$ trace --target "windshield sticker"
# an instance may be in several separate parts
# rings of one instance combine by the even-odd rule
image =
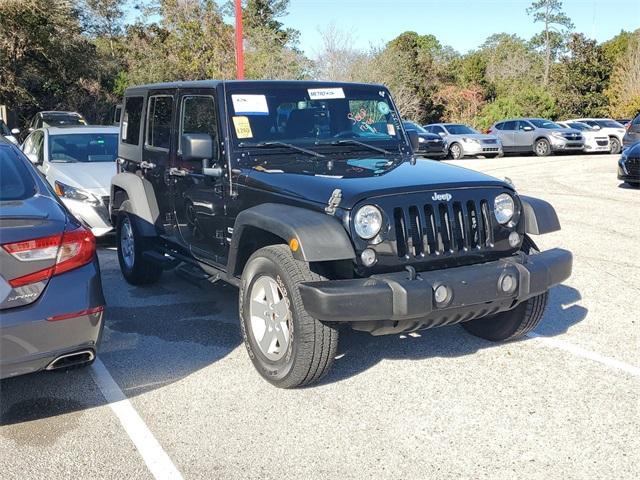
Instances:
[[[387,124],[387,133],[391,136],[395,136],[396,134],[395,128],[393,124]]]
[[[347,114],[347,118],[353,122],[353,126],[358,126],[361,131],[368,131],[373,133],[377,133],[377,130],[371,125],[375,122],[374,118],[369,115],[368,111],[364,108],[360,108],[356,113],[350,112]]]
[[[308,93],[311,100],[336,99],[344,99],[345,95],[342,88],[320,88],[316,89],[308,89]]]
[[[241,95],[232,95],[232,101],[235,113],[237,114],[252,115],[268,115],[269,111],[267,101],[265,95],[247,95],[243,94]]]
[[[233,116],[233,122],[236,134],[238,139],[253,138],[253,136],[249,120],[246,116]]]
[[[382,101],[381,101],[377,103],[377,108],[380,113],[380,114],[385,115],[389,114],[390,110],[389,106],[386,102]]]

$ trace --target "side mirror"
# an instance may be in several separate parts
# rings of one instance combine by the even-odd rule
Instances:
[[[37,154],[33,153],[27,153],[26,155],[30,162],[34,164],[34,165],[38,165],[39,163],[39,159]]]
[[[414,151],[418,150],[419,146],[419,138],[418,133],[414,130],[407,130],[407,133],[410,143],[411,146]]]
[[[598,130],[602,129],[601,128],[599,125],[596,125],[592,126],[592,129],[597,131]]]
[[[14,128],[11,130],[11,134],[15,136],[20,134],[20,130],[18,128]]]
[[[534,130],[533,127],[527,125],[523,127],[523,131],[528,131],[526,132]]]
[[[438,132],[438,135],[444,138],[446,135],[444,132]]]
[[[211,159],[213,156],[213,147],[211,138],[208,134],[198,133],[182,134],[181,143],[182,159],[186,161],[200,161],[204,159]]]

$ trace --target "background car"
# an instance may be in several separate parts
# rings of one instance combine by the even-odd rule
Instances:
[[[609,137],[601,132],[599,130],[584,123],[578,122],[562,121],[564,122],[557,122],[561,127],[577,130],[579,130],[584,138],[584,148],[585,152],[609,152],[611,147]]]
[[[454,159],[461,158],[465,156],[474,156],[481,155],[487,158],[493,158],[502,155],[502,146],[500,141],[497,136],[493,135],[483,134],[464,124],[444,123],[424,125],[425,130],[440,136],[447,142],[449,151],[449,156]]]
[[[9,130],[4,120],[0,119],[0,136],[2,136],[11,142],[16,145],[18,144],[17,136],[19,133],[18,129]]]
[[[640,142],[638,142],[623,151],[618,163],[618,178],[631,186],[640,187]]]
[[[579,130],[566,129],[550,120],[538,118],[522,118],[501,121],[496,123],[490,128],[489,132],[496,135],[500,139],[504,153],[525,153],[532,152],[539,156],[546,156],[559,151],[582,151],[584,147],[584,140]]]
[[[418,155],[435,159],[442,159],[446,157],[448,153],[447,143],[438,135],[427,132],[422,126],[410,121],[403,121],[403,126],[408,132],[412,131],[417,133],[418,137],[418,149],[414,151]]]
[[[29,135],[21,148],[29,159],[43,173],[47,180],[73,214],[89,226],[95,236],[101,236],[112,231],[108,210],[111,178],[116,174],[116,165],[118,134],[118,127],[110,126],[91,126],[87,127],[49,127],[36,130]]]
[[[83,126],[88,124],[84,117],[80,114],[76,112],[66,111],[42,111],[33,116],[28,125],[26,135],[27,135],[37,129],[52,126],[64,126],[68,125]]]
[[[17,147],[0,137],[0,304],[0,379],[45,369],[49,370],[90,364],[95,356],[103,325],[102,318],[104,301],[94,236],[71,215]]]
[[[577,121],[591,126],[600,129],[601,133],[606,134],[610,140],[610,154],[617,154],[621,151],[623,143],[623,138],[626,132],[625,127],[620,123],[612,119],[606,118],[581,118],[565,120],[571,122]]]
[[[623,144],[624,148],[629,147],[635,143],[640,141],[640,114],[638,114],[629,124],[626,130],[625,136],[623,138]]]

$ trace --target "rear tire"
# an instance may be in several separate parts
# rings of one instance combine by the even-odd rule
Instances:
[[[491,341],[505,341],[514,340],[522,337],[534,329],[540,322],[544,314],[545,309],[548,302],[548,292],[544,292],[521,303],[511,310],[487,317],[469,321],[462,324],[463,328],[473,335]],[[535,254],[538,250],[532,240],[525,236],[521,250],[528,254]]]
[[[335,358],[338,342],[338,330],[313,318],[305,311],[298,288],[301,282],[325,280],[321,276],[311,271],[307,263],[294,259],[288,245],[272,245],[258,250],[249,259],[243,273],[239,296],[241,328],[248,354],[261,376],[274,385],[281,388],[294,388],[316,382],[329,370]]]
[[[536,140],[534,147],[534,152],[537,156],[542,157],[547,156],[551,154],[551,147],[549,141],[543,138]]]
[[[116,239],[118,258],[122,274],[127,282],[133,285],[141,285],[156,283],[162,274],[162,268],[144,257],[144,250],[142,247],[143,238],[138,229],[136,223],[130,214],[126,212],[120,212],[117,223],[116,234]]]

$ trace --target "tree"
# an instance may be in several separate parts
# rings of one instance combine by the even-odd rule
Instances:
[[[83,22],[85,25],[85,30],[96,38],[105,38],[109,43],[110,52],[112,57],[115,57],[115,49],[114,45],[116,37],[123,33],[124,0],[82,0],[81,5],[83,12]]]
[[[353,46],[355,40],[352,34],[348,31],[339,30],[334,23],[328,25],[325,29],[319,31],[321,38],[321,46],[315,57],[315,77],[320,80],[341,81],[363,81],[361,65],[370,61],[369,55]]]
[[[539,38],[544,48],[544,68],[543,85],[548,86],[551,66],[554,59],[554,54],[562,43],[562,39],[566,36],[567,32],[574,28],[573,24],[570,19],[562,10],[562,0],[535,0],[527,10],[528,15],[533,15],[534,22],[542,22],[544,25],[544,29]]]
[[[627,48],[618,61],[613,70],[609,87],[606,92],[608,98],[610,103],[609,113],[613,116],[626,117],[632,117],[640,113],[640,30],[636,30],[629,39]]]

